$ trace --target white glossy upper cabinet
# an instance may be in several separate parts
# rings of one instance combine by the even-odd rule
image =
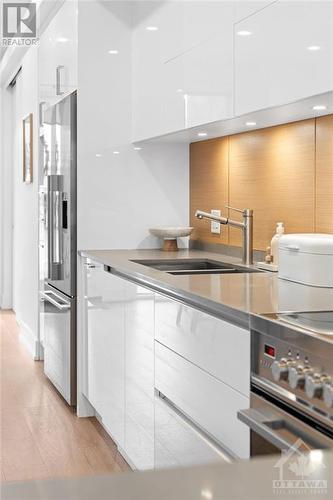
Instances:
[[[138,2],[133,38],[133,140],[135,141],[169,133],[189,127],[232,116],[232,51],[233,6],[231,2]]]
[[[77,62],[78,56],[77,52],[78,40],[77,18],[78,14],[78,4],[77,0],[66,0],[41,36],[39,48],[39,100],[49,104],[53,104],[67,95],[77,89]]]
[[[154,292],[133,283],[124,281],[126,302],[125,307],[125,401],[126,412],[125,421],[125,437],[124,450],[132,465],[139,470],[152,469],[154,465]]]
[[[235,24],[235,114],[239,115],[260,109],[272,107],[291,102],[310,96],[322,93],[333,89],[333,3],[322,1],[280,1],[272,4],[240,22]]]
[[[168,131],[178,130],[184,128],[184,108],[183,95],[176,90],[182,88],[182,80],[181,67],[178,63],[167,65],[165,61],[171,61],[174,56],[182,51],[182,23],[183,15],[181,2],[136,2],[134,6],[135,22],[133,34],[133,140],[138,140],[162,134]]]
[[[234,23],[238,22],[247,17],[264,8],[268,5],[272,3],[277,0],[236,0],[232,3],[234,3]]]
[[[125,421],[125,281],[105,271],[103,265],[93,261],[86,269],[87,294],[86,299],[87,328],[86,337],[86,351],[85,356],[87,361],[86,376],[84,391],[85,395],[102,419],[103,424],[117,444],[123,448],[124,443]]]

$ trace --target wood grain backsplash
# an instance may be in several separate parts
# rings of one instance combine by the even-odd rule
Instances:
[[[319,118],[307,120],[190,144],[190,223],[195,229],[192,235],[192,240],[209,243],[241,245],[241,231],[227,226],[221,226],[221,235],[211,234],[209,221],[198,220],[193,216],[196,209],[208,211],[219,208],[224,216],[229,214],[225,204],[238,208],[252,208],[254,212],[254,248],[258,250],[266,250],[275,231],[276,222],[283,221],[287,233],[308,232],[318,232],[333,233],[333,114]],[[241,215],[230,210],[229,216],[241,221]]]

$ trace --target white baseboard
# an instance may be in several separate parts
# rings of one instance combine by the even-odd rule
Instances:
[[[24,321],[17,319],[17,323],[19,324],[20,330],[19,338],[22,343],[27,349],[31,354],[34,360],[40,360],[40,344],[34,333],[28,325]]]
[[[5,310],[11,310],[12,308],[12,301],[10,296],[4,293],[0,296],[0,309]]]

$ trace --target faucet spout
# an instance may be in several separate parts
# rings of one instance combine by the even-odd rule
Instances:
[[[235,227],[242,230],[242,262],[247,265],[253,264],[253,210],[249,209],[240,210],[235,209],[243,214],[243,222],[236,221],[229,218],[214,215],[208,212],[205,212],[200,210],[196,210],[195,215],[199,220],[205,219],[225,225],[229,224],[230,226]]]
[[[196,210],[195,215],[198,219],[205,219],[210,220],[214,222],[217,222],[224,225],[227,224],[229,219],[228,219],[224,217],[214,215],[208,212],[205,212],[200,210]]]

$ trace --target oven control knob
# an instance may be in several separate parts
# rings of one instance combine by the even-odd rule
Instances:
[[[272,365],[271,369],[274,381],[278,381],[283,380],[287,380],[288,377],[289,367],[291,363],[291,360],[287,360],[286,358],[282,358],[279,360],[275,360]]]
[[[305,378],[305,390],[307,395],[310,399],[315,398],[321,398],[323,391],[323,383],[322,378],[320,374],[308,374]]]
[[[311,371],[310,367],[301,365],[298,365],[294,366],[290,366],[289,369],[289,373],[288,377],[289,385],[292,389],[301,388],[303,388],[305,384],[305,380],[306,374],[310,372]]]

